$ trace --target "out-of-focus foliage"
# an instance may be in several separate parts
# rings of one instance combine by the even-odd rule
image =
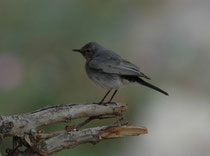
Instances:
[[[0,115],[9,115],[27,112],[49,105],[69,103],[90,103],[94,101],[99,101],[104,94],[105,90],[95,86],[86,76],[84,68],[84,59],[78,54],[71,52],[75,48],[79,48],[88,42],[95,41],[117,52],[124,57],[137,64],[144,73],[152,78],[151,82],[168,91],[171,96],[167,97],[144,87],[128,87],[121,90],[114,100],[129,104],[129,109],[126,115],[128,120],[133,124],[148,126],[150,134],[143,136],[102,142],[96,146],[88,145],[83,145],[71,150],[65,150],[55,155],[98,155],[102,156],[109,155],[127,155],[131,153],[136,156],[155,155],[174,155],[193,156],[209,154],[210,138],[205,129],[210,130],[208,119],[210,113],[208,104],[210,91],[210,74],[209,70],[210,64],[210,23],[209,19],[210,13],[209,7],[210,3],[204,0],[196,1],[185,0],[181,1],[164,0],[159,1],[151,0],[137,0],[131,1],[121,0],[91,1],[79,0],[54,0],[48,1],[38,0],[34,1],[20,0],[1,0],[0,5]],[[168,123],[180,124],[183,130],[176,134],[176,130],[166,126],[163,134],[160,125],[171,125]],[[0,146],[0,152],[4,153],[6,147],[11,147],[11,140],[6,140]],[[65,127],[62,123],[48,128],[52,130]],[[196,145],[192,144],[195,134],[200,140]],[[165,148],[158,145],[162,140],[169,147]],[[170,130],[174,134],[176,139],[167,140],[171,135]],[[201,126],[200,131],[193,129],[196,125]],[[185,140],[185,144],[181,146],[176,145]],[[195,114],[199,118],[190,118]],[[92,126],[100,123],[96,121]],[[174,118],[170,117],[172,113]]]

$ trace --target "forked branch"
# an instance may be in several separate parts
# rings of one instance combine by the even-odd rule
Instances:
[[[81,129],[84,125],[88,123],[94,119],[103,119],[112,117],[122,116],[122,113],[127,110],[127,105],[112,103],[106,105],[88,104],[74,104],[60,105],[49,107],[44,108],[36,111],[24,114],[8,116],[0,116],[0,141],[5,137],[10,136],[14,136],[13,149],[7,151],[8,155],[49,155],[63,149],[76,147],[81,144],[88,143],[92,143],[94,144],[102,140],[107,139],[119,138],[127,136],[134,136],[147,133],[147,129],[143,127],[138,127],[119,124],[111,124],[104,126],[85,129]],[[66,126],[63,130],[47,133],[40,130],[40,127],[55,123],[64,122],[71,122],[71,120],[85,117],[90,117],[83,122],[77,125]],[[20,151],[19,147],[23,145],[28,148],[24,151]]]

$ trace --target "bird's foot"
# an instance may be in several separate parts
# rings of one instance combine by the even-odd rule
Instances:
[[[93,102],[93,104],[103,105],[102,104],[104,103],[98,102]]]
[[[107,104],[112,104],[117,105],[117,103],[115,102],[107,102]]]
[[[104,105],[115,104],[116,105],[118,103],[114,102],[93,102],[93,104]]]

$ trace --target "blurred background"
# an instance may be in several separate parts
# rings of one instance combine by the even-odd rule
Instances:
[[[126,113],[126,118],[134,125],[147,126],[149,134],[136,137],[129,137],[121,139],[103,141],[95,146],[88,144],[79,146],[71,150],[65,150],[55,154],[56,156],[75,155],[96,155],[125,156],[129,155],[138,156],[209,156],[210,150],[210,59],[210,0],[135,0],[131,1],[123,0],[110,0],[102,1],[92,0],[88,1],[82,0],[54,0],[48,1],[38,0],[34,1],[20,0],[0,0],[0,115],[10,115],[28,112],[43,107],[51,105],[73,103],[89,103],[100,100],[104,95],[106,90],[96,86],[87,78],[84,68],[85,59],[80,55],[71,51],[75,48],[79,48],[88,42],[95,41],[110,49],[114,50],[125,58],[138,65],[145,74],[152,78],[152,83],[169,92],[170,96],[168,97],[145,87],[128,87],[121,89],[115,98],[115,101],[128,104],[129,109]],[[5,148],[12,147],[11,138],[5,140],[0,146],[0,152],[4,155]],[[50,126],[49,130],[64,128],[65,124]],[[92,126],[99,125],[96,121]]]

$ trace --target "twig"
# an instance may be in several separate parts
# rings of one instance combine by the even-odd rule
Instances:
[[[84,126],[93,120],[98,119],[100,120],[105,119],[114,118],[117,116],[115,115],[111,115],[107,116],[102,116],[90,117],[76,126],[76,130],[77,130]]]

